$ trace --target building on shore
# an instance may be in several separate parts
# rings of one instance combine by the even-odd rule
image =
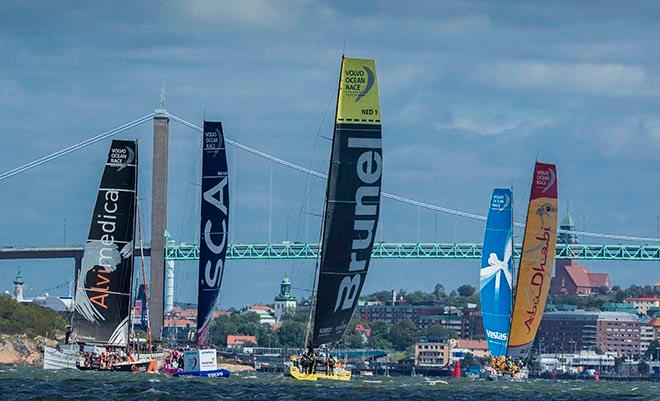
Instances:
[[[447,341],[425,341],[416,343],[414,361],[415,366],[430,367],[439,367],[448,365],[464,358],[469,354],[479,358],[488,358],[490,355],[486,340],[457,340],[451,339]]]
[[[650,324],[653,319],[648,316],[642,316],[640,319],[640,352],[645,354],[649,347],[651,342],[655,340],[655,328]]]
[[[576,259],[562,259],[556,259],[555,274],[551,281],[550,292],[551,295],[561,295],[559,294],[588,296],[596,292],[598,288],[605,287],[609,289],[612,287],[607,273],[592,273],[586,266],[580,266]],[[575,234],[563,232],[559,234],[558,241],[559,244],[578,244],[577,237]],[[568,210],[566,216],[561,220],[560,229],[574,231],[575,226]]]
[[[74,307],[74,301],[71,292],[71,288],[69,288],[69,296],[52,296],[47,293],[30,299],[25,297],[25,289],[24,287],[25,283],[22,277],[20,268],[18,268],[17,273],[13,282],[14,288],[13,298],[18,302],[24,304],[30,303],[51,309],[57,312],[67,313],[73,311]]]
[[[573,354],[557,353],[546,353],[539,355],[538,362],[541,372],[581,373],[586,370],[591,369],[600,372],[608,372],[614,369],[616,357],[616,353],[612,353],[598,354],[594,351],[581,351]]]
[[[256,336],[244,335],[227,335],[226,344],[227,342],[227,347],[232,348],[240,348],[246,346],[256,346],[258,345]]]
[[[259,324],[266,324],[273,326],[277,324],[275,316],[274,309],[268,305],[256,304],[248,307],[243,308],[240,313],[242,314],[253,313],[257,314],[259,318]]]
[[[535,347],[540,353],[573,354],[583,351],[590,351],[613,352],[619,355],[634,356],[639,354],[641,350],[641,323],[639,317],[633,314],[622,312],[605,312],[576,310],[564,312],[545,312],[535,342]]]
[[[396,324],[407,319],[411,320],[419,330],[435,326],[440,326],[452,330],[458,334],[460,338],[468,339],[483,335],[483,329],[481,313],[476,304],[469,304],[463,308],[441,305],[413,305],[405,303],[399,303],[389,304],[360,302],[357,309],[361,319],[371,322],[381,320],[391,324]]]
[[[281,323],[282,317],[287,313],[294,313],[296,309],[297,305],[297,301],[296,297],[292,294],[291,289],[291,283],[287,276],[285,275],[280,284],[280,292],[274,299],[274,316],[277,323]]]
[[[632,306],[637,312],[639,314],[647,315],[650,311],[660,307],[660,297],[656,296],[645,296],[641,297],[635,297],[625,298],[622,302]]]

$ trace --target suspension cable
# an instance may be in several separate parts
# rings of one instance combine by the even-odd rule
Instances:
[[[257,156],[315,177],[323,179],[327,179],[327,175],[287,161],[242,144],[225,137],[225,141],[229,144],[235,147]],[[381,192],[382,197],[423,208],[461,217],[481,221],[486,221],[486,217],[481,215],[473,214],[418,201],[397,195],[385,192]],[[660,242],[658,238],[615,235],[590,232],[558,229],[558,233],[563,233],[596,238],[616,240],[654,242]],[[167,112],[168,117],[177,122],[187,127],[197,131],[202,132],[202,128],[181,118]],[[514,222],[514,226],[524,228],[526,224],[518,222]]]
[[[63,149],[0,174],[1,181],[63,156],[140,125],[154,118],[155,113],[151,113],[135,120]],[[419,201],[386,192],[381,192],[382,197],[403,203],[443,213],[479,221],[486,221],[486,216],[464,212]],[[287,167],[321,179],[327,179],[327,175],[268,154],[225,137],[225,141],[232,146],[257,156]],[[591,232],[558,229],[558,232],[562,233],[588,237],[615,240],[653,242],[660,242],[659,238],[615,235]],[[202,128],[181,118],[166,112],[160,112],[174,121],[194,130],[202,132]],[[515,227],[525,227],[524,223],[514,222]]]
[[[60,157],[76,151],[90,145],[140,125],[150,120],[154,117],[154,113],[144,116],[133,121],[100,134],[68,147],[15,168],[0,174],[0,181],[11,177]]]

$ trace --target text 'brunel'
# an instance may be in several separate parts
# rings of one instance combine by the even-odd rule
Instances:
[[[356,190],[354,198],[356,203],[355,210],[356,219],[354,220],[353,235],[351,257],[348,271],[355,274],[343,278],[339,286],[334,312],[340,309],[344,310],[352,308],[357,299],[358,291],[361,281],[361,273],[367,269],[367,261],[370,256],[368,252],[362,254],[363,258],[358,257],[359,251],[370,250],[373,243],[378,209],[377,203],[368,204],[368,199],[377,199],[380,194],[380,180],[382,172],[381,138],[358,138],[348,137],[348,148],[355,148],[368,149],[360,155],[356,164],[357,175],[363,185],[359,186]]]

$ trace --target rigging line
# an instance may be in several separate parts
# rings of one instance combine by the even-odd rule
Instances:
[[[0,181],[6,179],[23,172],[73,152],[112,136],[120,133],[153,119],[154,113],[144,116],[133,121],[100,134],[73,145],[20,166],[0,174]]]
[[[481,215],[460,211],[414,200],[409,198],[385,192],[381,192],[382,197],[400,202],[465,218],[482,221],[486,221],[486,217]],[[267,159],[279,164],[304,173],[323,179],[327,179],[327,175],[279,158],[229,139],[225,138],[226,142],[235,147],[257,156]],[[605,234],[591,232],[567,230],[559,229],[558,232],[596,238],[631,241],[656,242],[660,242],[658,238],[617,235]],[[194,130],[202,132],[202,129],[194,124],[168,113],[168,117],[177,122]],[[516,221],[515,226],[524,228],[526,224],[517,222]]]

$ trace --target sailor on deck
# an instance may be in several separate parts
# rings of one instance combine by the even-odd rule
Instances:
[[[334,373],[335,364],[335,360],[330,354],[327,359],[327,365],[326,374],[331,375],[335,374]]]

